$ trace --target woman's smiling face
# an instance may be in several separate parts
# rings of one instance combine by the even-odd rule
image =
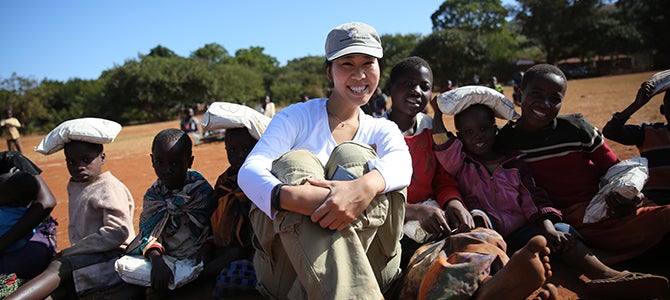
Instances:
[[[357,106],[364,105],[373,95],[378,85],[380,78],[380,69],[378,59],[371,56],[360,54],[350,54],[334,60],[328,69],[328,77],[332,80],[334,87],[332,97],[340,97],[353,100]]]

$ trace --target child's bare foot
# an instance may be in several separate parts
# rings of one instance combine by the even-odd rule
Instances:
[[[507,265],[504,267],[489,280],[483,283],[476,292],[475,299],[492,299],[513,300],[524,299],[528,297],[536,290],[542,286],[551,275],[551,269],[548,255],[550,251],[547,245],[546,239],[542,236],[535,236],[522,248],[513,255]],[[546,288],[546,294],[544,289],[541,294],[545,294],[548,297],[540,299],[554,299],[556,296],[556,288],[552,285]],[[553,298],[551,298],[552,294],[550,287],[553,287]]]
[[[539,289],[539,291],[535,297],[534,296],[533,300],[557,300],[558,295],[558,291],[555,285],[554,285],[550,283],[546,283],[543,287]]]

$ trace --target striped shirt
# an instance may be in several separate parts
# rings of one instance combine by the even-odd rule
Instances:
[[[523,159],[530,165],[538,185],[547,191],[552,202],[560,209],[564,209],[578,203],[588,203],[597,192],[600,178],[610,167],[618,162],[618,158],[606,144],[602,134],[580,114],[559,115],[553,123],[540,130],[531,132],[519,129],[516,122],[510,122],[501,129],[496,140],[496,146],[501,149],[517,150],[527,154]]]

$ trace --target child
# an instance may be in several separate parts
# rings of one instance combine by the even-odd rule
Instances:
[[[64,144],[66,164],[71,177],[67,185],[70,222],[68,228],[71,246],[60,251],[58,256],[45,271],[24,285],[7,299],[42,299],[48,296],[55,298],[73,298],[121,283],[120,279],[114,271],[113,264],[122,253],[125,247],[134,235],[133,221],[133,198],[126,186],[109,172],[102,172],[106,157],[102,144],[71,140]]]
[[[561,212],[551,206],[544,192],[535,185],[528,168],[517,153],[493,150],[497,128],[493,109],[483,103],[473,103],[454,115],[458,138],[448,133],[449,139],[446,143],[436,146],[436,155],[446,171],[456,177],[466,206],[471,209],[475,208],[483,210],[491,217],[494,229],[502,234],[509,246],[508,252],[514,251],[526,243],[535,235],[541,234],[545,237],[552,252],[557,253],[570,265],[577,268],[591,280],[586,283],[587,291],[604,296],[615,297],[652,298],[664,295],[668,287],[667,279],[660,276],[616,271],[601,263],[567,226],[567,224],[556,223],[561,220]],[[437,108],[434,129],[437,134],[445,134],[441,111]]]
[[[199,125],[199,121],[195,115],[193,108],[184,108],[184,116],[180,122],[180,128],[191,137],[194,142],[197,143],[200,141]]]
[[[531,283],[539,277],[539,283],[544,282],[544,268],[534,269],[532,262],[519,262],[518,258],[513,258],[510,262],[508,269],[526,268],[527,281],[522,283],[514,281],[507,271],[499,271],[509,258],[505,253],[505,243],[500,235],[493,230],[482,228],[471,231],[475,226],[473,218],[463,205],[457,183],[438,162],[433,150],[432,129],[432,118],[422,112],[432,97],[433,76],[431,68],[425,60],[419,57],[413,56],[401,60],[391,69],[389,85],[392,99],[392,106],[383,116],[395,122],[403,133],[412,158],[413,171],[411,183],[408,188],[405,221],[406,236],[401,240],[403,261],[402,268],[406,267],[410,257],[415,257],[406,273],[399,299],[417,298],[420,293],[417,282],[423,282],[428,276],[421,271],[421,266],[432,262],[422,260],[427,255],[414,252],[427,239],[418,239],[414,232],[407,232],[407,221],[417,221],[422,229],[430,235],[430,240],[441,239],[448,235],[444,249],[445,255],[452,264],[442,266],[441,271],[449,276],[451,280],[433,285],[435,290],[452,290],[450,299],[466,296],[471,298],[477,291],[477,295],[492,295],[505,291],[512,300],[514,295],[527,296],[540,285]],[[510,289],[501,291],[500,286],[484,284],[489,278],[489,274],[498,278],[494,281]],[[509,293],[511,289],[515,289],[515,294]],[[452,234],[452,228],[458,232]]]
[[[16,224],[26,211],[28,206],[37,196],[39,189],[38,181],[29,173],[22,171],[17,172],[7,173],[0,175],[0,235],[4,235],[10,228]],[[29,234],[15,243],[10,247],[4,250],[3,253],[13,252],[24,247],[31,238],[33,234],[31,231]]]
[[[228,160],[230,167],[218,177],[216,184],[213,198],[219,203],[211,218],[213,237],[213,243],[216,247],[213,254],[214,260],[207,265],[203,271],[203,275],[220,275],[217,279],[217,284],[213,294],[218,297],[228,293],[249,290],[255,290],[255,275],[251,261],[253,252],[251,241],[253,233],[248,215],[251,205],[250,200],[239,187],[237,180],[238,172],[246,158],[258,141],[270,122],[270,118],[247,106],[223,102],[214,102],[203,116],[203,126],[208,130],[225,130],[225,146]]]
[[[128,252],[136,257],[140,255],[149,260],[139,259],[145,268],[143,273],[134,273],[127,268],[137,259],[127,255],[121,258],[116,264],[117,271],[126,282],[151,286],[147,290],[148,296],[166,297],[168,289],[172,290],[197,278],[203,266],[195,261],[208,256],[209,245],[204,242],[211,238],[210,217],[214,208],[214,204],[211,197],[212,187],[200,173],[188,169],[193,165],[192,141],[184,131],[173,128],[161,130],[154,138],[151,150],[151,159],[153,168],[158,179],[147,191],[143,200],[143,209],[140,216],[139,233],[128,248]],[[183,266],[187,269],[184,274],[175,271]]]
[[[30,204],[21,215],[20,219],[15,222],[0,235],[0,274],[16,273],[21,279],[29,279],[36,276],[46,269],[56,252],[56,222],[49,214],[56,204],[56,200],[48,187],[40,175],[41,171],[35,164],[20,153],[13,151],[2,151],[0,155],[0,174],[13,174],[17,170],[29,173],[39,185],[37,195],[30,200]],[[27,236],[31,236],[29,241],[19,250],[10,252],[4,251]]]
[[[567,115],[558,115],[567,89],[567,80],[563,72],[555,66],[547,64],[540,64],[527,69],[522,82],[522,117],[517,121],[506,124],[500,131],[496,141],[496,148],[518,150],[525,153],[523,160],[527,162],[538,185],[548,193],[549,199],[562,213],[564,222],[569,224],[579,232],[589,246],[607,253],[602,259],[609,265],[639,256],[661,242],[670,230],[670,206],[656,206],[647,204],[640,207],[632,214],[616,218],[611,218],[595,223],[583,223],[584,214],[588,204],[598,191],[599,181],[609,168],[618,162],[618,158],[607,145],[601,133],[579,114]]]
[[[390,121],[366,115],[360,107],[372,97],[381,77],[380,60],[383,55],[381,41],[375,29],[364,23],[350,22],[332,29],[326,39],[326,74],[334,86],[329,98],[314,99],[284,108],[276,115],[240,169],[238,179],[240,187],[253,202],[250,215],[255,235],[254,244],[255,248],[254,265],[259,282],[258,288],[265,297],[275,298],[346,299],[360,297],[380,299],[400,273],[400,241],[404,216],[405,188],[410,182],[411,158],[397,126]],[[329,180],[341,174],[353,180]]]
[[[660,205],[670,204],[670,162],[665,158],[670,157],[670,92],[666,92],[660,107],[660,113],[666,118],[666,123],[645,123],[638,125],[625,125],[626,121],[637,111],[650,101],[652,97],[651,93],[654,88],[652,81],[645,81],[641,86],[634,101],[621,112],[615,113],[612,118],[603,128],[603,134],[607,138],[625,145],[636,145],[640,151],[640,155],[648,159],[649,178],[642,191],[645,196]]]

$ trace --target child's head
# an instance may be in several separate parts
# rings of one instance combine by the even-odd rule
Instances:
[[[390,73],[389,88],[392,100],[392,112],[414,116],[425,108],[432,97],[433,75],[432,71],[428,63],[423,59],[416,56],[414,56],[403,59],[394,66]]]
[[[233,128],[229,129],[226,129],[225,138],[225,144],[228,160],[233,170],[239,170],[248,155],[256,144],[257,140],[252,136],[246,128]]]
[[[98,144],[79,141],[70,141],[64,145],[64,153],[68,170],[71,176],[71,180],[75,182],[90,182],[96,179],[102,172],[102,166],[105,162],[105,155],[102,144]]]
[[[186,133],[181,130],[174,128],[161,130],[154,138],[151,150],[151,155],[152,165],[156,175],[169,189],[179,189],[183,187],[188,170],[192,165],[194,158],[192,155],[192,144],[191,140]]]
[[[538,64],[528,69],[522,79],[521,88],[522,99],[521,104],[522,116],[518,123],[525,129],[532,131],[540,129],[550,124],[558,114],[567,89],[567,80],[564,74],[558,67],[548,64]]]
[[[21,171],[6,173],[0,175],[0,205],[4,206],[19,207],[25,207],[36,198],[39,190],[39,185],[34,176],[27,172]]]
[[[454,116],[454,121],[458,137],[461,141],[466,152],[477,157],[485,157],[490,154],[495,141],[495,137],[497,132],[497,127],[495,123],[495,118],[494,111],[486,105],[477,103],[470,106]]]

